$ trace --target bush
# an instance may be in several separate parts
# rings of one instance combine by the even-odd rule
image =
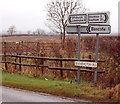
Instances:
[[[105,86],[113,87],[119,84],[120,76],[119,77],[120,71],[120,53],[120,44],[119,37],[117,36],[100,36],[99,39],[99,53],[98,58],[100,59],[104,59],[107,61],[104,63],[99,63],[98,70],[103,70],[106,72],[103,74],[98,74],[98,83],[99,83]],[[44,53],[44,57],[54,57],[73,58],[77,58],[78,48],[78,39],[75,35],[74,37],[69,37],[67,38],[64,44],[65,45],[61,44],[60,40],[56,39],[50,40],[49,42],[46,40],[43,45],[40,40],[40,46],[39,48],[38,45],[34,43],[23,43],[23,51],[28,51],[36,54],[30,54],[35,56],[40,55],[43,53]],[[92,59],[95,59],[96,40],[96,37],[94,36],[87,36],[83,37],[82,35],[81,40],[81,57],[84,58],[88,58],[89,55],[92,55]],[[9,48],[7,51],[7,53],[13,53],[13,51],[18,52],[20,51],[15,49],[19,49],[18,44],[11,44],[11,46],[8,42],[7,44]],[[82,72],[81,75],[84,79],[89,80],[92,78],[92,81],[94,81],[94,73],[92,74],[86,72]],[[64,77],[76,78],[77,74],[76,72],[64,71]],[[48,65],[52,66],[56,66],[56,67],[60,65],[60,62],[50,61],[45,62],[45,64]],[[59,71],[54,71],[48,70],[47,67],[45,71],[44,69],[44,73],[51,74],[51,73],[57,76],[59,75]],[[63,67],[75,67],[74,64],[74,62],[63,62]],[[41,60],[32,60],[29,62],[34,63],[41,64]],[[14,68],[15,66],[10,64],[11,68],[9,71],[12,72],[14,72]],[[32,70],[30,69],[32,68],[28,68],[28,71]],[[27,59],[25,59],[24,62],[27,62]],[[38,53],[38,50],[40,49],[40,53]],[[36,68],[36,70],[41,70],[37,68]],[[13,50],[14,46],[16,48]],[[35,74],[38,72],[36,71],[35,71]],[[25,70],[27,69],[24,66]],[[3,46],[3,50],[4,52],[4,48]],[[94,70],[93,68],[90,70]],[[12,49],[12,51],[9,50]],[[35,75],[35,76],[39,76],[37,75]],[[7,60],[9,60],[8,58]],[[21,45],[20,46],[21,48]],[[11,47],[13,48],[10,48]]]

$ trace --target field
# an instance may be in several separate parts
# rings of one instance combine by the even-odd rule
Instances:
[[[20,55],[35,56],[47,57],[66,58],[77,58],[78,45],[78,41],[77,36],[73,36],[67,37],[65,43],[61,43],[59,36],[53,37],[55,36],[41,36],[32,36],[26,37],[28,36],[24,36],[20,37],[3,37],[1,42],[7,42],[6,49],[5,51],[5,44],[3,43],[2,48],[3,46],[2,51],[3,53],[12,54]],[[120,64],[120,56],[119,58],[120,47],[119,40],[117,36],[100,36],[99,41],[99,54],[98,59],[101,60],[101,59],[106,61],[98,63],[98,70],[106,71],[104,72],[106,73],[98,74],[98,80],[97,87],[103,90],[109,88],[111,92],[110,91],[109,99],[115,98],[116,100],[116,97],[112,90],[118,86],[120,77],[119,79],[120,70],[119,72]],[[89,37],[84,36],[86,37],[81,37],[81,59],[86,59],[91,57],[91,59],[95,59],[95,53],[96,37],[94,36],[87,36]],[[26,74],[31,76],[34,78],[38,77],[37,78],[41,77],[41,68],[25,66],[22,66],[22,70],[20,73],[19,68],[19,67],[14,65],[8,64],[9,69],[6,71],[10,73],[15,73]],[[44,73],[43,77],[56,79],[56,78],[60,78],[59,71],[53,70],[49,70],[48,68],[44,68]],[[70,79],[71,80],[76,81],[77,77],[77,72],[71,71],[63,71],[63,76],[62,80],[66,79]],[[85,81],[93,83],[94,81],[94,73],[81,72],[81,78]],[[35,64],[40,64],[41,60],[22,59],[22,63]],[[45,64],[52,66],[57,67],[61,64],[57,61],[45,61]],[[69,61],[71,62],[64,61],[62,66],[65,67],[70,67],[77,68],[74,66],[74,62]],[[8,57],[6,61],[11,61],[16,60],[17,63],[18,59]],[[5,72],[6,72],[4,63],[2,67]],[[117,94],[119,97],[119,88]],[[16,42],[14,43],[8,43],[10,42]],[[94,70],[92,67],[90,70]],[[30,42],[32,43],[27,43]],[[16,66],[16,71],[15,69]]]
[[[48,39],[52,40],[61,38],[59,36],[55,36],[51,35],[53,36],[46,35],[44,36],[14,36],[6,37],[2,37],[2,41],[11,42],[13,42],[20,41],[18,42],[23,41],[34,41],[32,42],[41,40],[46,41]]]

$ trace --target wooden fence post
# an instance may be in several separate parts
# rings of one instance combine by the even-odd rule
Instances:
[[[6,47],[7,43],[5,41],[4,44],[4,57],[5,65],[5,69],[8,70],[6,60]]]
[[[17,62],[17,58],[15,56],[15,63]],[[16,69],[16,64],[15,65],[15,71]]]
[[[22,52],[20,52],[24,54],[23,45],[23,41],[21,41],[21,43],[22,49],[21,47]]]
[[[89,59],[92,59],[91,55],[89,55]],[[90,79],[92,75],[92,74],[90,71]],[[88,68],[91,70],[92,68],[93,67]],[[91,79],[90,80],[91,82]]]
[[[41,67],[42,75],[43,77],[44,71],[44,67]],[[41,59],[41,65],[44,65],[44,59]],[[41,57],[44,57],[44,54],[42,52]]]
[[[40,52],[40,44],[41,43],[37,42],[37,52],[38,56]]]
[[[19,57],[19,68],[21,72],[21,57]],[[19,43],[19,47],[18,50],[20,47],[20,41]],[[20,52],[19,54],[20,56],[22,52]]]
[[[63,76],[63,70],[60,70],[60,75],[62,79]],[[61,60],[60,63],[60,67],[63,67],[62,62]],[[60,58],[62,58],[62,55],[60,55]]]
[[[22,70],[21,63],[21,57],[19,57],[19,65],[20,63],[19,67],[20,71]]]

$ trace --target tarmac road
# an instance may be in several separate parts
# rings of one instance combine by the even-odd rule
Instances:
[[[52,95],[48,94],[35,92],[24,90],[11,88],[7,87],[2,87],[0,85],[0,88],[2,88],[2,92],[1,91],[0,93],[2,93],[2,98],[2,102],[86,102],[88,101],[81,100],[73,99],[62,97]]]

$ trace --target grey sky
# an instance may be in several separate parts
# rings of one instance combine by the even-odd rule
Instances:
[[[2,23],[0,23],[0,28],[2,28],[2,31],[6,31],[11,25],[15,25],[17,30],[20,31],[27,31],[29,30],[34,31],[38,28],[40,28],[49,31],[49,29],[45,26],[46,18],[46,14],[45,7],[46,3],[50,0],[0,0],[0,18]],[[89,8],[91,13],[92,12],[110,11],[110,23],[112,27],[112,32],[118,32],[118,1],[120,0],[83,0],[83,4],[88,8]]]

